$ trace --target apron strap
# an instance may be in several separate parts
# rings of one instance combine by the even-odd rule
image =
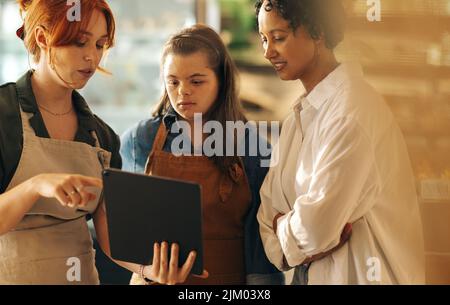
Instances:
[[[95,147],[99,149],[97,153],[97,156],[100,163],[102,167],[102,169],[106,169],[110,168],[110,157],[108,157],[108,152],[106,151],[101,147],[99,139],[97,135],[96,131],[93,130],[89,132],[94,139],[95,141]]]
[[[32,117],[32,113],[27,113],[23,110],[21,105],[19,104],[20,113],[21,117],[23,132],[26,133],[31,134],[35,137],[35,132],[33,128],[31,126],[29,122],[30,118]],[[97,148],[101,148],[100,142],[96,132],[93,129],[90,133],[93,138],[95,141],[95,147]]]
[[[152,149],[147,158],[147,160],[145,166],[145,174],[150,174],[150,166],[152,162],[152,157],[156,151],[162,151],[167,137],[168,133],[163,122],[161,122],[158,129],[153,145]]]
[[[29,122],[29,121],[33,114],[27,113],[24,111],[23,111],[22,107],[19,102],[19,106],[22,124],[22,128],[25,136],[25,134],[30,134],[35,135],[35,131],[34,130],[31,126]]]
[[[153,145],[152,150],[150,154],[151,154],[155,151],[162,151],[167,138],[168,132],[163,122],[161,122],[156,135]]]

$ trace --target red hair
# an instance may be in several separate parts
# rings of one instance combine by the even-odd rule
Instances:
[[[48,43],[50,48],[70,45],[76,42],[80,37],[80,32],[86,29],[95,10],[101,11],[106,18],[108,39],[106,48],[110,48],[114,45],[115,29],[115,20],[112,12],[105,0],[80,0],[81,8],[81,22],[69,21],[67,17],[67,11],[73,7],[67,5],[67,0],[17,0],[20,6],[20,11],[23,18],[24,14],[24,42],[27,49],[34,57],[35,61],[39,61],[41,56],[39,47],[36,42],[35,32],[35,28],[42,25],[48,32],[50,39]]]

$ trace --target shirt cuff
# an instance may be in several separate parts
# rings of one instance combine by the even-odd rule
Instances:
[[[277,221],[277,235],[283,252],[286,260],[289,266],[294,267],[302,264],[302,263],[307,257],[298,245],[296,240],[292,233],[290,226],[290,221],[292,216],[292,212],[280,217]]]

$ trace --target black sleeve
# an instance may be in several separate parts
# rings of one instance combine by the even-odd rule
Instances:
[[[113,168],[120,169],[122,168],[122,161],[120,153],[120,139],[118,135],[114,134],[114,137],[112,147],[113,148],[112,150],[111,165],[109,165]]]
[[[4,165],[3,158],[2,154],[3,148],[1,141],[1,138],[0,141],[0,194],[4,193],[6,187],[4,185]]]
[[[15,84],[11,83],[0,86],[0,194],[4,193],[16,171],[20,158],[22,150],[22,127],[16,93]]]
[[[96,119],[97,123],[97,133],[99,137],[100,144],[102,148],[112,153],[110,166],[111,168],[122,169],[122,160],[120,154],[120,140],[119,136],[115,133],[113,129],[95,115],[94,115]]]
[[[4,138],[5,128],[4,124],[5,118],[3,118],[4,111],[7,106],[6,99],[5,85],[1,86],[0,87],[0,194],[3,194],[6,188],[5,175],[5,169],[4,164],[5,166],[4,144]]]

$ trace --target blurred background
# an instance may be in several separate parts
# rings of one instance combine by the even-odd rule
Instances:
[[[397,119],[406,139],[417,183],[417,190],[421,207],[426,246],[427,270],[427,282],[431,284],[450,284],[450,0],[381,0],[380,21],[370,22],[367,14],[373,5],[368,5],[366,0],[344,0],[348,13],[348,29],[345,41],[336,50],[338,57],[341,61],[359,61],[362,65],[367,79],[384,97]],[[241,98],[249,118],[257,121],[282,120],[289,112],[294,101],[304,90],[299,82],[281,82],[264,58],[254,15],[254,0],[109,0],[117,21],[117,45],[109,53],[103,64],[114,75],[110,77],[98,73],[82,92],[92,109],[120,134],[140,120],[148,117],[161,92],[161,82],[159,76],[159,63],[162,46],[170,35],[183,27],[199,22],[208,24],[221,33],[239,67],[241,74]],[[22,23],[15,0],[0,0],[0,84],[17,80],[29,68],[28,57],[22,42],[14,34]]]

